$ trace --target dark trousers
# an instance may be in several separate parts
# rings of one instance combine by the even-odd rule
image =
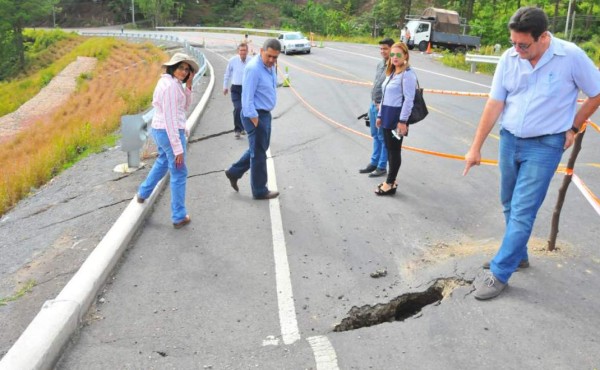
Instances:
[[[389,166],[388,175],[386,181],[388,184],[393,185],[396,180],[399,169],[401,165],[401,151],[403,139],[402,135],[399,140],[395,138],[392,134],[392,130],[383,128],[383,133],[385,145],[388,153],[388,160]]]
[[[269,111],[259,110],[259,122],[256,128],[249,118],[243,117],[242,121],[245,129],[248,134],[249,149],[243,154],[241,158],[228,169],[229,173],[236,178],[242,177],[244,173],[250,170],[250,178],[252,193],[255,198],[260,198],[268,193],[267,182],[268,179],[267,174],[266,152],[270,145],[271,125],[271,115]]]
[[[241,117],[242,105],[241,97],[242,91],[242,85],[231,85],[231,89],[230,91],[231,95],[231,99],[233,103],[234,107],[233,113],[234,121],[234,132],[240,132],[244,130]]]

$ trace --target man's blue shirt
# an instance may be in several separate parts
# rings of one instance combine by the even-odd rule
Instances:
[[[572,43],[552,37],[550,45],[534,68],[528,60],[521,59],[513,47],[507,50],[502,56],[495,72],[490,95],[490,99],[503,101],[505,105],[500,121],[502,127],[518,137],[525,138],[565,132],[571,128],[577,107],[576,100],[580,89],[590,98],[600,94],[600,72],[587,55],[578,47]]]
[[[257,55],[256,57],[249,61],[244,71],[242,97],[242,108],[243,116],[249,118],[259,117],[257,110],[263,110],[270,111],[275,107],[276,101],[276,85],[277,79],[275,66],[268,68],[264,63],[261,56]]]
[[[223,88],[225,89],[229,88],[229,83],[236,85],[242,85],[243,77],[243,72],[245,67],[251,58],[252,57],[247,56],[245,60],[246,61],[242,61],[240,55],[231,57],[226,68],[224,76]]]

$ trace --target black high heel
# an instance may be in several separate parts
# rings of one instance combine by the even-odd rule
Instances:
[[[381,186],[382,188],[383,183],[379,185],[378,185],[377,189],[375,192],[376,195],[381,196],[389,195],[393,195],[395,194],[397,189],[397,185],[393,186],[389,189],[386,191],[382,190]]]

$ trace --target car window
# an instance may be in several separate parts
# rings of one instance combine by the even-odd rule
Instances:
[[[299,40],[304,38],[304,36],[300,33],[291,33],[289,34],[285,34],[283,35],[283,39],[288,40]]]
[[[418,33],[423,32],[427,32],[429,29],[429,24],[427,23],[421,23],[417,29],[416,32]]]

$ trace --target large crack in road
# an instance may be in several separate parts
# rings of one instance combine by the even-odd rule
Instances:
[[[375,305],[365,305],[361,307],[352,307],[345,318],[339,324],[334,327],[334,332],[340,332],[347,331],[394,321],[403,321],[408,318],[415,316],[426,306],[439,303],[443,299],[449,296],[457,287],[471,285],[473,281],[457,278],[439,278],[432,283],[429,288],[422,292],[412,292],[403,294],[391,300],[387,303],[379,303]]]

